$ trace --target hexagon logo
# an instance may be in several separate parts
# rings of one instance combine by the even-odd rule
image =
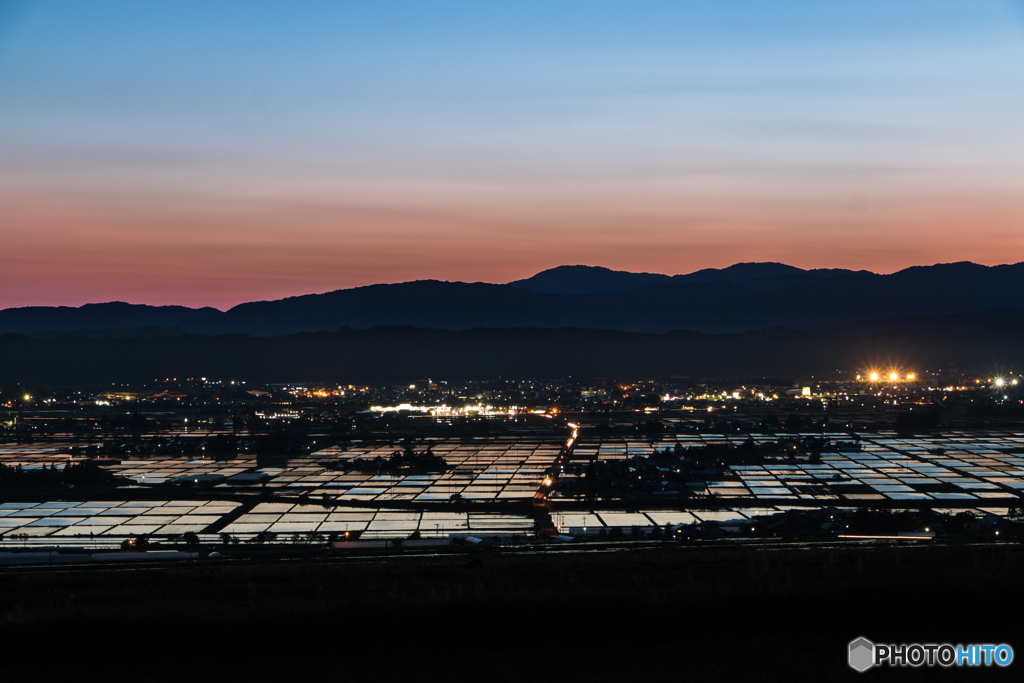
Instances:
[[[874,663],[874,644],[865,638],[859,637],[849,643],[848,650],[848,663],[850,667],[859,672],[863,672],[872,667]]]

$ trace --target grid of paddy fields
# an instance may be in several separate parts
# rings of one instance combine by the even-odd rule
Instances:
[[[721,479],[690,486],[700,493],[712,493],[723,498],[753,498],[768,501],[806,500],[837,501],[955,501],[984,503],[986,499],[1018,499],[1024,489],[1024,433],[1001,433],[962,431],[931,437],[900,437],[894,432],[852,436],[844,433],[789,434],[786,438],[826,438],[838,448],[838,452],[823,452],[817,462],[781,461],[761,465],[729,466],[723,470]],[[777,443],[777,437],[756,435],[723,436],[719,435],[691,435],[649,439],[624,439],[582,440],[573,453],[573,461],[626,459],[679,445],[688,448],[712,444],[740,445],[750,440],[757,444]]]
[[[280,540],[303,540],[314,534],[358,532],[362,539],[404,538],[417,531],[425,538],[453,535],[533,533],[533,516],[490,512],[455,512],[436,509],[455,499],[485,503],[531,501],[549,468],[561,452],[565,441],[558,437],[504,437],[423,441],[416,449],[428,447],[448,464],[445,473],[380,474],[343,468],[346,461],[384,459],[396,452],[396,446],[349,445],[324,449],[306,457],[288,460],[273,458],[271,463],[243,455],[226,459],[185,456],[157,456],[135,459],[103,459],[103,468],[132,482],[122,487],[128,499],[133,489],[166,490],[170,499],[175,493],[174,483],[194,484],[191,490],[209,494],[209,500],[0,502],[0,545],[67,545],[85,541],[102,546],[116,545],[130,536],[173,537],[189,532],[214,538],[226,533],[245,541],[265,532]],[[42,446],[0,445],[0,463],[35,470],[76,460],[69,454],[76,440],[49,442]],[[407,507],[420,502],[425,509],[410,511]],[[309,503],[310,500],[329,500],[329,504]]]
[[[391,456],[396,447],[354,444],[326,449],[304,458],[268,464],[244,455],[225,460],[192,456],[164,456],[106,461],[105,468],[133,482],[125,487],[125,500],[54,500],[42,502],[0,502],[0,547],[72,545],[115,547],[126,537],[145,535],[168,539],[192,531],[206,542],[226,533],[244,541],[264,532],[303,543],[313,534],[359,532],[363,539],[405,538],[417,531],[424,539],[454,535],[531,535],[535,522],[529,514],[446,510],[442,507],[456,493],[465,501],[528,503],[537,492],[545,473],[559,456],[563,443],[560,438],[507,436],[472,440],[442,439],[430,442],[432,451],[448,462],[447,472],[434,474],[380,475],[328,467],[327,462]],[[643,527],[710,522],[735,524],[820,501],[821,506],[886,501],[939,506],[956,501],[956,509],[1005,516],[1009,503],[1024,491],[1024,433],[964,431],[926,437],[899,437],[896,433],[786,435],[831,439],[841,450],[822,453],[820,460],[727,467],[720,479],[698,485],[725,501],[712,510],[699,510],[699,503],[654,509],[615,509],[615,505],[552,513],[556,527],[566,530]],[[584,431],[572,459],[626,459],[679,445],[687,447],[718,443],[775,443],[774,436],[685,435],[642,439],[589,438]],[[0,444],[0,462],[29,469],[66,463],[73,440],[47,442],[44,446]],[[202,476],[207,484],[182,501],[168,483]],[[166,500],[130,500],[133,488],[167,491]],[[329,497],[329,505],[315,502]]]
[[[241,455],[227,459],[196,456],[156,456],[145,459],[127,459],[105,462],[104,468],[141,486],[194,482],[209,484],[212,490],[235,493],[278,492],[284,495],[330,496],[335,499],[368,502],[449,500],[455,493],[464,499],[483,500],[530,498],[535,494],[546,471],[561,452],[563,441],[498,437],[464,443],[457,439],[426,442],[418,450],[429,445],[434,454],[443,457],[448,465],[446,473],[398,475],[346,471],[325,466],[326,461],[369,460],[388,457],[396,451],[396,446],[366,446],[330,447],[303,458],[262,462],[254,456]],[[72,459],[67,453],[75,443],[69,440],[36,447],[0,445],[0,463],[30,469],[63,464]]]

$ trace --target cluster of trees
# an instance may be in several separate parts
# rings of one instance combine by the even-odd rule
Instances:
[[[444,458],[433,453],[432,449],[428,446],[426,450],[416,452],[413,440],[407,440],[401,448],[388,457],[364,458],[358,458],[342,461],[339,466],[346,471],[371,472],[381,474],[443,473],[447,471],[448,465]]]
[[[105,488],[117,486],[125,480],[89,461],[67,463],[62,467],[53,464],[36,469],[25,468],[21,465],[9,465],[0,463],[0,488]]]
[[[659,539],[675,541],[722,538],[728,536],[765,537],[817,540],[829,539],[841,534],[873,536],[888,536],[910,532],[929,532],[942,537],[1012,541],[1024,536],[1023,508],[1012,509],[1006,518],[990,514],[981,516],[969,510],[941,512],[926,508],[915,510],[895,510],[880,508],[859,508],[852,511],[833,508],[811,508],[803,510],[791,510],[757,517],[753,519],[721,522],[707,521],[684,525],[657,527],[633,527],[628,537],[632,539]],[[621,528],[600,530],[600,538],[622,539],[626,536]]]

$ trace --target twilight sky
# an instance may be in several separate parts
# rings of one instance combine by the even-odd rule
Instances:
[[[966,260],[989,264],[1024,262],[1024,0],[636,2],[523,0],[510,3],[413,1],[333,2],[0,1],[0,307],[109,301],[218,306],[375,283],[430,278],[504,283],[556,265],[577,263],[672,274],[745,261],[780,261],[802,267],[847,267],[889,272],[911,265]]]

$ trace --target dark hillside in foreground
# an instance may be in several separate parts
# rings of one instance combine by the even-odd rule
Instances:
[[[602,681],[751,681],[976,680],[1016,680],[1017,660],[1008,667],[874,669],[860,675],[847,666],[847,643],[862,636],[876,643],[1009,643],[1018,652],[1024,628],[1012,607],[1023,598],[1024,554],[1016,543],[986,546],[787,548],[759,549],[668,545],[658,550],[585,554],[541,553],[507,556],[490,552],[435,558],[394,556],[360,561],[326,558],[270,564],[201,562],[191,566],[139,569],[25,570],[2,576],[0,595],[5,614],[0,630],[8,655],[0,659],[0,678],[12,681],[403,681]],[[207,634],[206,640],[153,657],[143,654],[186,633]],[[42,643],[53,650],[52,656],[26,656]]]
[[[63,336],[40,340],[20,335],[0,335],[0,384],[21,383],[67,386],[117,382],[146,382],[165,377],[212,377],[260,382],[313,381],[380,384],[399,383],[426,377],[465,380],[496,378],[561,377],[664,378],[676,374],[698,377],[775,376],[824,374],[871,365],[919,368],[1001,369],[1024,366],[1024,323],[967,327],[936,333],[917,331],[851,336],[836,336],[778,328],[726,335],[707,335],[685,331],[655,334],[586,329],[477,329],[462,331],[393,327],[268,337],[238,335],[100,339]]]

